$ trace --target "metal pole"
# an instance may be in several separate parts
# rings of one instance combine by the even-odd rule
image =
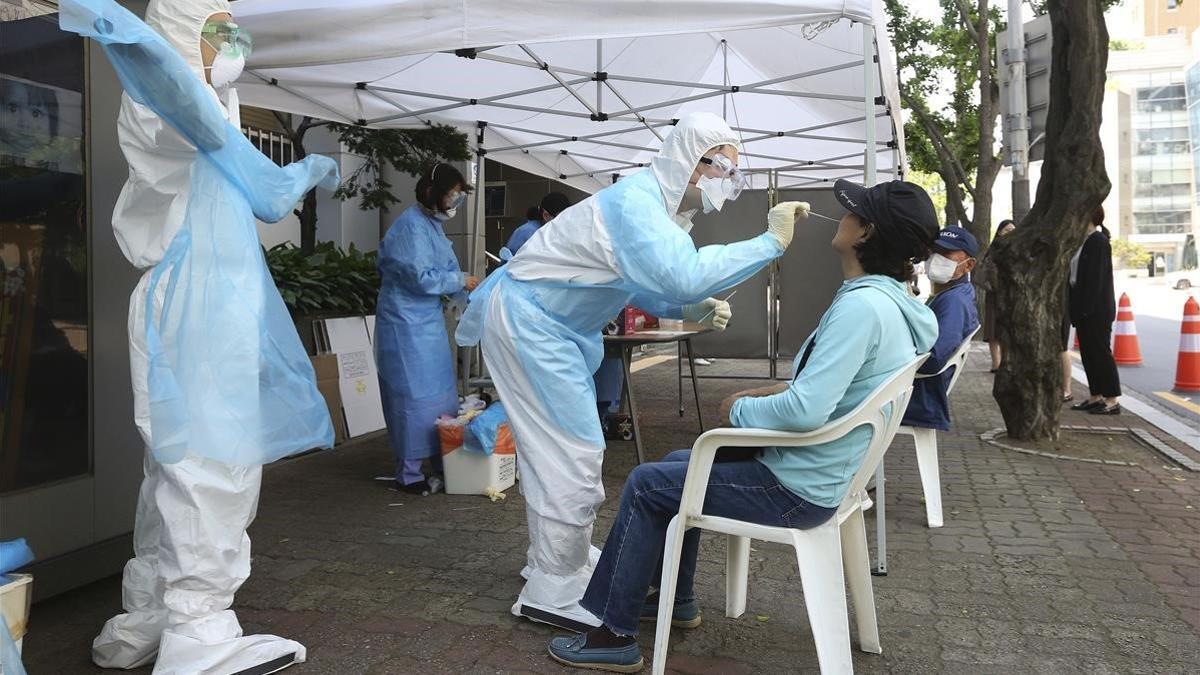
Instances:
[[[597,39],[596,42],[596,110],[602,112],[603,108],[602,97],[602,93],[604,88],[604,84],[599,77],[599,73],[603,71],[603,53],[602,40]]]
[[[769,378],[773,381],[777,376],[778,347],[778,327],[777,304],[776,298],[778,286],[778,263],[773,261],[769,267],[768,276],[767,310],[768,314],[768,336]],[[779,173],[775,170],[771,170],[768,175],[768,189],[767,193],[768,207],[773,207],[778,199],[777,186]]]
[[[1005,123],[1008,128],[1009,148],[1012,170],[1012,218],[1019,223],[1030,209],[1030,190],[1028,174],[1029,140],[1028,133],[1029,127],[1028,104],[1027,98],[1025,34],[1021,10],[1022,0],[1008,0],[1008,26],[1005,53],[1008,72],[1009,94],[1009,113]]]
[[[875,185],[877,180],[876,115],[876,106],[878,67],[875,61],[875,54],[874,29],[871,25],[863,24],[863,49],[865,124],[864,180],[868,187]]]

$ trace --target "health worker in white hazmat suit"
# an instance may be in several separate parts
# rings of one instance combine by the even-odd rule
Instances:
[[[309,361],[266,266],[254,220],[279,221],[314,185],[337,186],[337,167],[331,159],[317,156],[280,168],[247,141],[238,128],[236,92],[231,88],[251,47],[249,37],[234,24],[226,0],[150,0],[145,23],[110,0],[61,0],[60,27],[98,41],[115,68],[125,91],[118,119],[118,138],[131,172],[112,215],[114,234],[129,261],[146,272],[130,299],[129,338],[136,424],[147,446],[134,533],[135,558],[126,565],[123,581],[123,613],[108,620],[93,644],[93,661],[104,668],[135,668],[154,661],[157,674],[274,672],[306,658],[301,644],[271,635],[245,636],[231,607],[235,593],[250,573],[250,543],[245,531],[255,516],[263,464],[307,449],[332,446],[332,427]]]
[[[584,630],[598,624],[597,617],[578,606],[599,553],[590,544],[596,509],[605,496],[600,476],[605,445],[596,409],[593,376],[603,357],[602,329],[628,302],[661,317],[691,319],[723,330],[731,315],[728,303],[709,297],[750,277],[784,252],[791,240],[795,218],[807,214],[807,205],[792,201],[775,207],[766,233],[746,241],[697,249],[688,233],[694,213],[715,211],[740,192],[746,181],[737,168],[739,139],[721,117],[697,112],[682,117],[649,167],[569,208],[533,235],[517,255],[475,291],[456,335],[460,345],[482,344],[483,355],[514,429],[530,538],[524,586],[512,613],[573,630]]]

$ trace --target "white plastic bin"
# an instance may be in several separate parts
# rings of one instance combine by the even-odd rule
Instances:
[[[495,454],[487,455],[470,451],[460,447],[443,456],[443,468],[446,482],[445,489],[448,494],[485,494],[489,487],[501,492],[513,487],[516,477],[516,454]]]
[[[0,575],[0,612],[16,645],[19,654],[22,648],[23,638],[26,633],[32,597],[32,575],[26,574],[11,573],[7,575]]]

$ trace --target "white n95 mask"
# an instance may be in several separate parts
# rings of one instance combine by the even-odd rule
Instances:
[[[942,284],[947,283],[952,280],[958,267],[958,263],[940,254],[935,253],[931,255],[926,263],[926,273],[930,280],[935,283]]]
[[[245,65],[245,57],[239,54],[235,56],[228,50],[221,50],[215,57],[210,70],[210,78],[212,86],[216,89],[223,89],[232,85],[242,73]]]

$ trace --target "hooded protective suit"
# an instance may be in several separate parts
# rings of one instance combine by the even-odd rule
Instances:
[[[696,248],[688,234],[690,219],[677,213],[698,160],[712,147],[738,144],[738,138],[721,118],[704,113],[683,116],[648,169],[630,176],[560,213],[523,246],[519,255],[495,273],[471,295],[471,303],[455,335],[462,346],[482,342],[483,354],[515,433],[530,536],[525,586],[512,612],[568,628],[599,625],[597,618],[577,605],[590,579],[597,551],[589,546],[597,506],[605,498],[600,474],[605,443],[596,413],[593,376],[603,357],[602,328],[628,302],[663,317],[682,318],[682,308],[744,281],[782,253],[784,247],[769,234],[733,244]]]
[[[231,10],[225,0],[151,0],[144,22],[109,0],[63,0],[60,4],[60,27],[100,42],[126,89],[118,121],[118,136],[131,173],[113,213],[114,232],[125,255],[136,266],[147,270],[130,300],[129,327],[136,423],[147,447],[134,531],[135,558],[126,565],[123,583],[124,613],[108,621],[93,644],[93,660],[102,667],[133,668],[157,659],[154,673],[231,673],[250,668],[269,673],[304,659],[303,645],[273,636],[244,636],[231,607],[235,592],[249,575],[250,547],[246,531],[256,512],[263,463],[307,449],[332,445],[332,428],[309,363],[263,259],[253,218],[277,222],[314,185],[336,186],[337,166],[328,158],[314,156],[280,169],[246,140],[205,78],[200,47],[201,29],[208,17]],[[227,91],[228,108],[236,111],[236,97]]]

